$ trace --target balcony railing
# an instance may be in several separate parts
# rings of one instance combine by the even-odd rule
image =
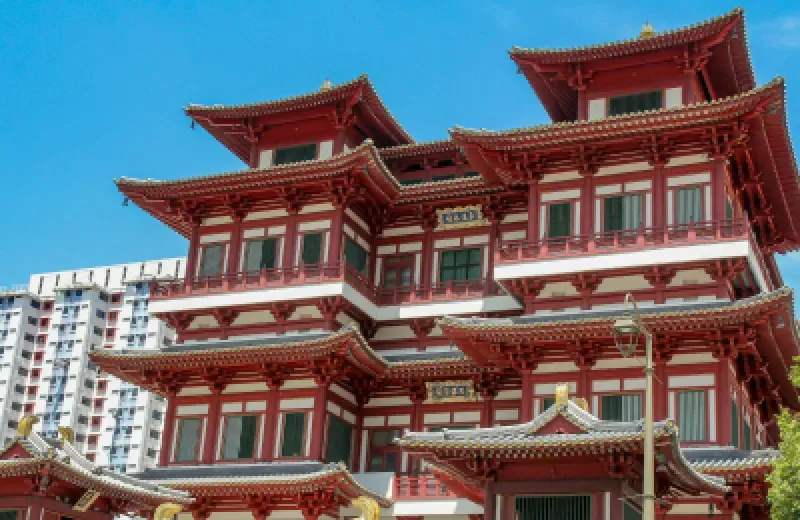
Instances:
[[[671,225],[661,228],[649,227],[555,238],[545,238],[533,241],[509,241],[500,244],[496,252],[496,263],[512,263],[524,261],[652,249],[656,248],[713,243],[736,240],[749,239],[750,231],[745,219],[729,219],[731,220],[709,221]]]
[[[307,265],[289,268],[279,268],[221,274],[213,276],[197,277],[190,283],[183,280],[152,282],[151,287],[151,300],[158,300],[192,295],[222,293],[283,287],[288,286],[341,281],[345,282],[375,304],[382,305],[397,305],[415,302],[446,301],[461,298],[477,298],[501,294],[500,287],[491,279],[457,280],[426,285],[417,284],[408,286],[388,287],[377,287],[363,274],[345,262],[334,264]]]
[[[416,500],[439,499],[454,499],[459,496],[448,490],[442,482],[437,478],[428,476],[412,477],[403,477],[399,476],[394,478],[392,499],[397,500]]]

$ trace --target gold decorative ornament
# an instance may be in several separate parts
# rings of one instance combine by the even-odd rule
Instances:
[[[182,510],[183,506],[173,503],[167,502],[162,504],[157,507],[154,513],[153,520],[170,520]]]
[[[639,37],[641,39],[649,38],[655,36],[656,33],[652,25],[646,22],[642,27]]]
[[[567,406],[569,401],[569,384],[562,383],[556,385],[555,394],[555,404],[558,406]]]
[[[35,416],[24,416],[19,422],[17,430],[19,435],[26,437],[31,433],[34,425],[39,422],[39,418]]]
[[[70,427],[64,426],[59,426],[58,429],[62,442],[66,442],[70,444],[74,444],[74,440],[75,436],[74,430]]]
[[[438,227],[443,230],[454,229],[460,229],[469,227],[482,226],[485,224],[481,205],[472,205],[468,206],[462,206],[450,208],[438,209],[436,211],[437,215]]]
[[[325,79],[322,84],[319,91],[323,91],[330,90],[333,86],[332,82],[328,79]]]
[[[579,397],[577,397],[573,399],[574,403],[583,410],[589,413],[589,409],[588,402],[585,398]]]
[[[458,381],[440,381],[426,382],[427,401],[433,403],[462,402],[473,402],[477,400],[477,396],[474,387],[474,382],[471,380],[462,380]]]
[[[83,512],[87,511],[96,500],[98,498],[101,496],[101,493],[97,491],[91,489],[87,489],[85,493],[81,496],[73,506],[73,510]]]
[[[380,507],[376,500],[370,497],[365,496],[361,496],[352,500],[351,504],[361,510],[361,520],[379,520],[380,516]]]

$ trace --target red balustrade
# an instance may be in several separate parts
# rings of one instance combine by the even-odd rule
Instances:
[[[618,231],[577,235],[568,237],[548,238],[532,241],[509,241],[500,244],[496,252],[496,263],[513,263],[522,261],[629,251],[748,239],[751,235],[745,218],[717,221],[709,221],[672,225],[661,228],[649,227]]]
[[[397,500],[411,500],[434,499],[450,499],[459,498],[456,494],[448,490],[440,480],[434,477],[426,476],[421,476],[417,477],[395,477],[394,479],[392,499]]]
[[[444,282],[437,282],[430,285],[414,285],[376,288],[375,302],[380,305],[396,305],[416,302],[447,301],[455,299],[478,298],[502,294],[498,284],[489,278],[470,280],[456,280]]]

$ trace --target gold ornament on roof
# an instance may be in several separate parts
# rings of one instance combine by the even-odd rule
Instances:
[[[39,422],[39,418],[35,416],[24,416],[19,422],[17,430],[19,435],[26,437],[32,432],[33,425]]]
[[[331,89],[333,86],[332,82],[328,79],[324,79],[324,80],[320,88],[320,91],[325,91]]]
[[[375,499],[365,496],[361,496],[352,500],[352,505],[358,508],[361,512],[361,520],[379,520],[380,516],[380,506]]]
[[[173,518],[182,510],[183,506],[173,503],[166,502],[168,503],[163,503],[157,507],[155,511],[153,516],[154,520],[169,520]]]
[[[577,397],[573,399],[573,401],[578,407],[587,412],[589,411],[588,401],[584,398],[580,397]]]
[[[653,27],[649,22],[645,22],[640,32],[639,38],[641,39],[653,37],[656,33]]]
[[[558,406],[567,406],[569,399],[569,385],[565,383],[561,383],[556,385],[555,394],[555,404]]]
[[[66,442],[70,444],[74,444],[74,440],[75,436],[74,431],[71,427],[63,426],[59,426],[58,428],[62,441],[61,443]]]

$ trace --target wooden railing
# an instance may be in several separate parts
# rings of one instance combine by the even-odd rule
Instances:
[[[434,477],[428,476],[411,477],[399,476],[394,478],[392,498],[395,500],[414,500],[437,499],[450,499],[459,498],[456,494],[448,490],[440,480]]]
[[[492,279],[485,278],[470,280],[458,280],[443,282],[437,282],[430,285],[423,285],[419,284],[408,286],[384,287],[377,288],[375,302],[380,305],[396,305],[421,301],[446,301],[461,298],[480,298],[502,294],[499,286]]]
[[[610,232],[604,232],[556,238],[545,238],[533,241],[510,241],[500,243],[496,251],[496,263],[513,263],[523,261],[629,251],[747,239],[751,236],[745,219],[718,220],[684,224],[670,225],[662,228],[648,227]]]

